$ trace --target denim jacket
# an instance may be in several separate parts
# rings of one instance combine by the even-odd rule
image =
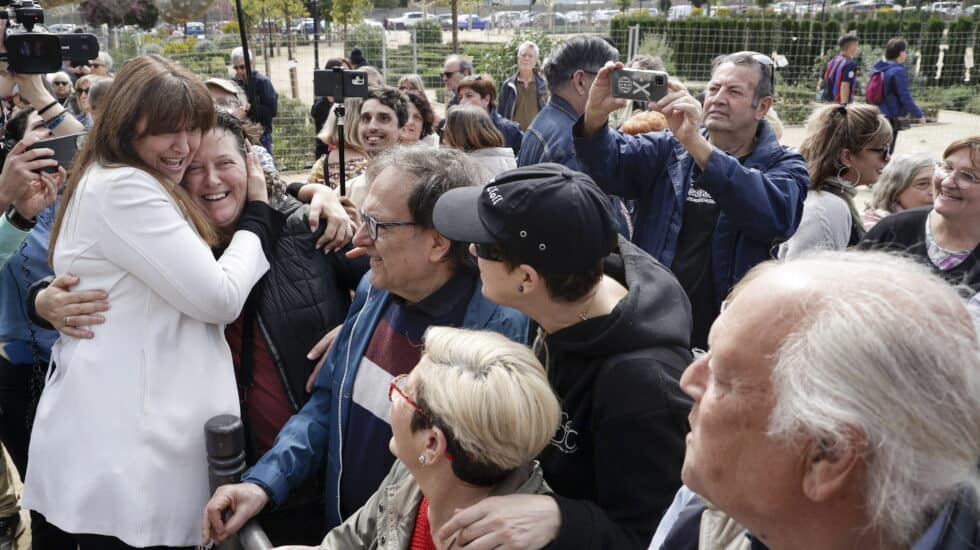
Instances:
[[[346,319],[315,381],[313,393],[302,409],[289,420],[280,432],[273,447],[243,476],[242,481],[258,484],[269,494],[272,507],[278,507],[287,500],[290,490],[312,478],[321,468],[325,468],[325,504],[328,528],[338,525],[344,520],[340,511],[340,483],[343,472],[343,445],[351,408],[353,388],[359,366],[376,327],[388,303],[393,297],[388,291],[371,287],[370,272],[361,280]],[[495,304],[482,295],[482,285],[478,282],[469,301],[462,324],[463,328],[494,330],[517,342],[526,343],[528,332],[528,318],[513,309]]]
[[[712,246],[713,277],[717,300],[723,300],[732,286],[754,265],[774,257],[776,246],[794,234],[800,222],[809,181],[806,163],[801,155],[781,146],[768,123],[761,120],[756,135],[756,145],[748,157],[741,160],[716,149],[712,153],[704,170],[700,169],[687,151],[669,130],[632,136],[604,128],[591,138],[581,137],[580,126],[576,126],[575,148],[588,173],[604,191],[637,201],[636,220],[632,241],[670,268],[677,252],[676,248],[683,220],[683,211],[689,187],[693,181],[711,194],[721,210],[714,232]]]
[[[583,166],[576,153],[572,135],[572,128],[579,116],[568,102],[555,94],[533,120],[525,132],[524,138],[517,164],[521,167],[541,163],[554,162],[578,171],[584,171]]]

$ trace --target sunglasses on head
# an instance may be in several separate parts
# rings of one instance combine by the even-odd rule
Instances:
[[[753,60],[762,65],[768,67],[772,94],[774,97],[776,88],[775,75],[775,69],[776,67],[774,61],[767,55],[758,52],[750,51],[741,51],[731,55],[734,56],[750,56]]]

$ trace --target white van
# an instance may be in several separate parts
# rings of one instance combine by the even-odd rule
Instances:
[[[684,5],[679,5],[671,6],[668,12],[667,19],[672,20],[685,19],[691,16],[692,10],[692,5],[688,4]]]

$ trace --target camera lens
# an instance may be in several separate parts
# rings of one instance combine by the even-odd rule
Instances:
[[[662,86],[666,84],[666,80],[663,76],[659,75],[658,74],[655,78],[655,85],[660,86]]]

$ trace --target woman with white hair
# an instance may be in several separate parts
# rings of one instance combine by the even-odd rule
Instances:
[[[331,549],[386,549],[433,548],[433,534],[458,510],[494,495],[515,494],[544,494],[550,491],[534,458],[548,445],[558,426],[561,408],[548,382],[543,368],[530,349],[496,333],[433,326],[426,333],[424,355],[410,373],[396,377],[389,385],[391,436],[389,447],[398,460],[373,496],[354,514],[327,534],[319,548]]]
[[[918,153],[892,159],[886,167],[873,187],[873,199],[869,207],[863,214],[864,229],[869,230],[882,219],[892,214],[914,208],[931,205],[933,201],[932,182],[936,161],[930,154]]]

